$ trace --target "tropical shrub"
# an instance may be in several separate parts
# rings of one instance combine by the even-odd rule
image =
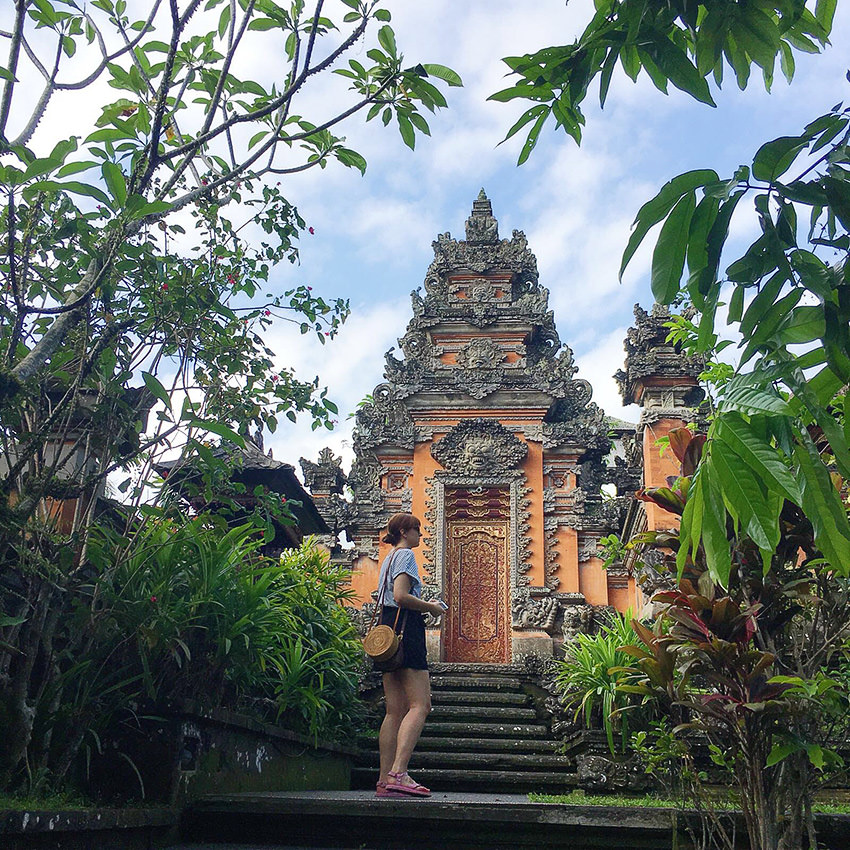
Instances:
[[[556,682],[565,705],[575,707],[575,718],[581,717],[587,729],[600,724],[605,731],[610,751],[615,752],[615,730],[620,732],[620,751],[625,752],[630,736],[630,715],[634,720],[642,702],[622,688],[626,683],[632,658],[622,647],[640,643],[640,639],[631,622],[632,616],[630,611],[625,617],[615,613],[596,635],[578,634],[568,648],[565,657],[559,661]]]
[[[191,699],[205,706],[251,711],[297,731],[329,736],[345,734],[356,720],[357,667],[360,656],[359,642],[340,603],[345,599],[346,570],[329,563],[328,555],[311,540],[275,559],[261,555],[262,534],[251,523],[228,530],[207,515],[188,520],[154,514],[131,539],[97,526],[88,540],[85,592],[66,599],[51,664],[45,664],[27,757],[29,784],[61,785],[81,748],[94,749],[129,715],[162,711]]]

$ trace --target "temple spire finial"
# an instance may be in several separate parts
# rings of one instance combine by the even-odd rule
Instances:
[[[498,228],[498,221],[493,215],[491,203],[486,194],[484,189],[482,188],[472,206],[472,212],[466,223],[466,241],[477,243],[494,243],[499,241]]]

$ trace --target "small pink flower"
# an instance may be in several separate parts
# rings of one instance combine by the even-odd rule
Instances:
[[[312,291],[312,286],[307,286],[307,290],[310,291]]]
[[[247,318],[243,318],[243,323],[247,324],[249,321],[249,319]]]
[[[156,603],[157,601],[157,597],[154,595],[153,594],[150,598],[150,600],[152,603]]]
[[[271,314],[270,310],[266,309],[265,311],[264,309],[264,315],[266,316],[270,316]]]
[[[273,382],[277,382],[279,378],[278,375],[274,375],[270,378]]]
[[[284,505],[288,502],[287,501],[286,497],[281,497],[281,504]]]
[[[202,178],[201,180],[201,184],[204,186],[208,185],[208,181],[206,178]]]
[[[167,283],[163,283],[161,287],[162,291],[168,291],[169,287]]]
[[[308,229],[308,232],[312,235],[316,234],[315,233],[315,231],[313,227],[311,225]]]
[[[235,285],[236,281],[236,280],[233,274],[229,274],[227,277],[227,283],[232,284],[230,285]]]
[[[325,332],[325,336],[328,337],[330,336],[330,332]]]

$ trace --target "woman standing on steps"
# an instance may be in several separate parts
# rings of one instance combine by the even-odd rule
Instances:
[[[422,585],[413,551],[420,543],[420,519],[408,513],[399,513],[391,517],[383,541],[394,546],[382,565],[377,586],[384,591],[382,623],[393,626],[400,609],[405,620],[403,630],[404,664],[400,669],[382,674],[387,712],[379,733],[380,773],[376,788],[376,797],[430,797],[430,790],[412,779],[407,772],[408,763],[431,708],[430,684],[426,657],[424,612],[440,617],[445,609],[440,604],[421,600]],[[388,568],[391,574],[386,582]]]

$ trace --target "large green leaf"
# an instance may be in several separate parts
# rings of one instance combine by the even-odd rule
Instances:
[[[713,170],[701,169],[687,172],[675,177],[665,184],[656,196],[641,207],[633,224],[634,228],[622,257],[619,274],[621,280],[624,271],[637,249],[651,228],[663,220],[683,196],[701,186],[718,181],[718,174]]]
[[[711,450],[699,466],[704,467],[701,483],[704,500],[704,509],[702,523],[702,542],[706,557],[706,565],[713,580],[724,587],[728,587],[731,570],[731,542],[728,538],[726,524],[726,512],[723,496],[723,490]]]
[[[651,288],[656,301],[663,304],[670,304],[678,293],[684,267],[691,221],[696,205],[695,192],[691,191],[680,198],[670,213],[662,228],[653,254],[651,276]]]
[[[777,179],[788,170],[798,155],[808,145],[808,139],[797,136],[791,137],[781,137],[766,143],[760,147],[755,156],[752,168],[753,176],[760,180],[771,182]]]
[[[737,454],[769,490],[780,492],[791,501],[800,506],[801,498],[799,488],[790,470],[775,449],[752,430],[750,426],[739,413],[732,411],[724,411],[716,418],[712,428],[713,436],[727,445]]]
[[[171,411],[171,400],[167,391],[157,377],[150,373],[142,371],[142,377],[149,392],[163,404],[167,411]]]
[[[779,514],[767,500],[764,490],[750,467],[722,441],[715,441],[712,447],[711,458],[717,473],[717,478],[722,488],[724,499],[733,516],[738,518],[745,532],[761,550],[774,550],[778,544],[780,539]]]
[[[244,448],[245,444],[244,438],[228,426],[222,423],[205,420],[200,420],[196,419],[189,422],[189,427],[196,428],[218,435],[227,441],[235,444],[241,448]]]
[[[844,575],[850,575],[850,527],[846,509],[825,465],[807,431],[803,430],[798,436],[799,441],[795,446],[794,455],[798,465],[801,479],[802,507],[807,517],[812,523],[816,544],[832,567]]]

